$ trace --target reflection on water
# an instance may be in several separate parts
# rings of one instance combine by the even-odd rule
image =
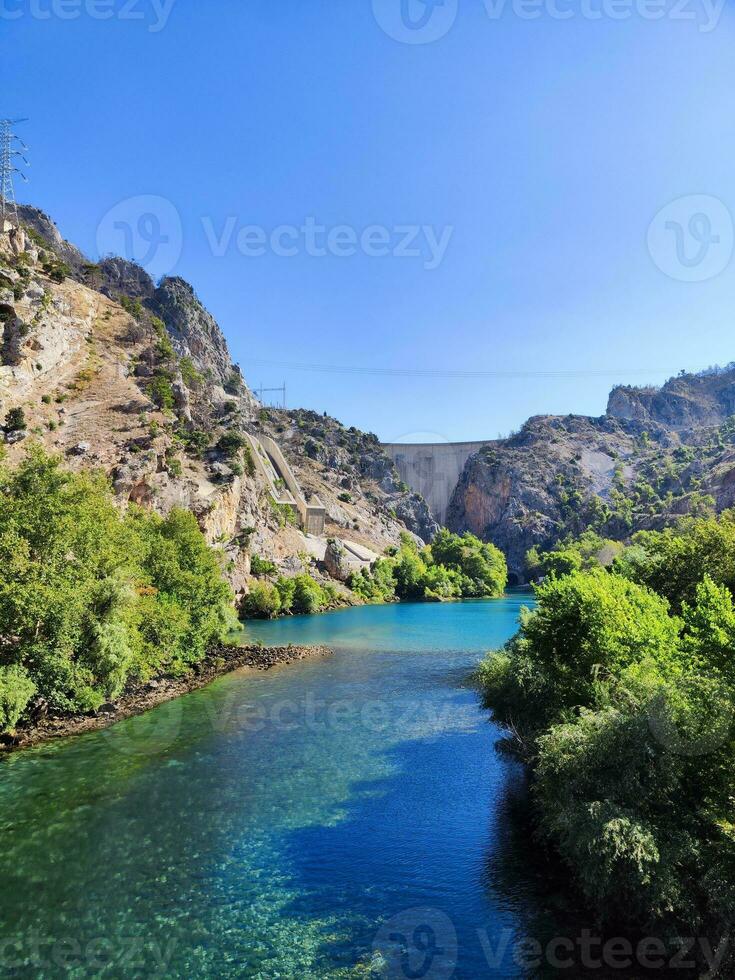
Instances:
[[[246,637],[267,642],[328,643],[336,649],[335,657],[262,672],[242,671],[221,679],[209,687],[110,729],[12,756],[0,765],[0,956],[8,976],[327,977],[389,976],[522,977],[529,973],[515,962],[516,942],[543,919],[543,887],[508,827],[507,808],[523,786],[523,772],[492,750],[499,733],[480,709],[466,677],[484,649],[501,644],[514,631],[522,594],[497,601],[373,607],[247,626]]]

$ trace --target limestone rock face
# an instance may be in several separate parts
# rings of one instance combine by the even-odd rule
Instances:
[[[21,222],[46,241],[53,252],[69,265],[73,272],[79,272],[88,261],[81,251],[63,238],[53,220],[44,212],[30,205],[18,205],[18,211]]]
[[[724,369],[696,374],[683,374],[668,381],[660,388],[646,387],[618,386],[613,389],[608,400],[607,414],[624,420],[636,420],[647,423],[656,423],[680,432],[685,432],[706,426],[719,425],[735,413],[735,364]]]
[[[401,531],[408,530],[424,542],[430,542],[438,529],[425,500],[402,484],[392,461],[381,447],[375,435],[344,426],[331,417],[306,410],[269,410],[263,427],[278,442],[307,492],[315,492],[327,510],[327,533],[351,532],[346,537],[377,551],[398,542]]]
[[[651,438],[642,424],[635,421],[625,422],[606,416],[596,419],[579,416],[540,416],[530,419],[516,436],[488,444],[468,460],[451,500],[447,517],[448,527],[459,534],[467,530],[497,545],[506,555],[512,577],[520,581],[524,580],[526,552],[533,546],[548,547],[566,534],[579,534],[609,511],[604,531],[609,537],[625,537],[627,527],[615,513],[614,488],[633,483],[648,451],[642,449],[642,441]],[[673,451],[680,443],[665,430],[653,425],[650,454]]]
[[[273,562],[280,574],[321,574],[328,535],[340,529],[346,542],[375,556],[398,542],[407,529],[429,538],[436,528],[422,499],[404,488],[374,437],[310,412],[263,412],[232,359],[223,333],[186,281],[165,278],[157,288],[142,268],[121,258],[104,258],[97,266],[63,239],[48,215],[29,206],[20,210],[29,232],[0,233],[0,427],[9,411],[23,407],[26,427],[21,431],[0,434],[11,465],[24,457],[26,433],[64,459],[64,466],[76,471],[92,468],[107,473],[120,504],[133,503],[165,515],[175,506],[191,510],[209,541],[221,554],[236,593],[247,592],[253,556]],[[270,435],[282,448],[309,503],[318,497],[329,515],[325,536],[307,535],[273,505],[267,480],[254,464],[246,435]],[[152,316],[162,320],[175,350],[172,354]]]
[[[591,526],[605,536],[624,539],[638,529],[661,527],[680,516],[712,505],[717,511],[735,504],[735,452],[728,426],[735,411],[735,365],[694,375],[683,374],[659,388],[618,386],[610,394],[606,415],[600,418],[540,416],[529,420],[517,435],[491,443],[468,460],[452,498],[447,519],[449,528],[458,532],[469,530],[503,549],[513,576],[523,579],[525,554],[531,546],[547,548],[568,534],[578,534]]]
[[[148,273],[139,264],[117,257],[109,257],[99,262],[99,272],[101,280],[100,291],[106,295],[115,298],[124,295],[133,299],[150,300],[155,292],[155,285]]]
[[[329,575],[345,584],[348,580],[353,570],[349,561],[347,551],[341,543],[335,539],[331,538],[328,541],[324,558],[324,565]]]
[[[181,278],[164,278],[150,301],[150,308],[164,322],[178,353],[192,358],[201,369],[210,371],[222,385],[227,383],[233,372],[234,368],[225,337],[214,318],[202,305],[191,286]]]

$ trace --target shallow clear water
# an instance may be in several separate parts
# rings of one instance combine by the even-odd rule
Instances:
[[[17,754],[0,763],[0,973],[10,976],[325,977],[514,977],[526,975],[513,959],[514,944],[535,914],[536,884],[508,827],[507,810],[523,783],[519,769],[492,751],[498,735],[468,684],[468,673],[486,649],[500,645],[514,632],[520,605],[531,600],[521,594],[494,601],[371,607],[247,626],[245,636],[269,643],[328,643],[337,654],[261,673],[247,670],[222,678],[207,688],[107,730]]]

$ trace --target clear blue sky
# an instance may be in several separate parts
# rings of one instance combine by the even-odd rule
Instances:
[[[190,280],[221,324],[250,384],[288,384],[289,404],[315,408],[391,440],[421,432],[438,439],[493,438],[541,412],[601,414],[612,382],[659,382],[675,371],[735,359],[735,257],[729,261],[729,229],[720,234],[724,271],[696,283],[672,278],[656,267],[647,244],[647,227],[661,208],[684,195],[710,195],[735,215],[735,14],[727,5],[713,30],[701,31],[709,15],[701,0],[687,0],[696,20],[646,20],[634,9],[625,20],[583,17],[581,0],[556,0],[572,16],[560,21],[544,6],[536,20],[521,19],[510,7],[493,20],[482,0],[460,0],[452,28],[432,43],[406,44],[391,37],[378,23],[396,21],[400,0],[363,0],[175,0],[163,30],[151,0],[131,0],[144,20],[121,19],[122,0],[107,0],[115,17],[100,21],[82,0],[75,20],[59,17],[58,0],[37,0],[35,17],[20,0],[0,0],[2,113],[32,117],[22,130],[32,158],[31,181],[18,195],[48,210],[68,238],[96,256],[100,221],[119,201],[142,195],[163,196],[175,206],[183,228],[181,256],[171,271]],[[326,227],[404,226],[452,227],[450,242],[436,269],[424,257],[308,255],[301,241],[296,256],[243,256],[232,240],[224,256],[214,255],[202,219],[219,234],[229,216],[242,226],[301,226],[310,216]],[[279,363],[344,366],[369,373],[306,371]],[[526,377],[452,376],[452,372],[528,372]],[[407,0],[411,17],[422,13],[420,0]],[[571,378],[542,376],[553,371],[576,372]],[[673,213],[686,226],[686,203]]]

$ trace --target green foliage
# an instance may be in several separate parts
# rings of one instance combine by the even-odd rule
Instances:
[[[229,394],[234,395],[238,395],[242,393],[243,383],[241,373],[237,370],[233,369],[228,376],[224,384],[224,390]]]
[[[576,539],[567,539],[548,551],[541,553],[535,545],[526,555],[526,568],[530,579],[552,576],[559,577],[573,572],[609,566],[624,548],[622,543],[602,537],[592,530],[587,530]]]
[[[281,609],[281,599],[280,592],[273,583],[263,581],[253,583],[248,594],[244,598],[241,611],[245,618],[271,618],[277,616]]]
[[[372,566],[370,570],[365,569],[353,574],[348,582],[350,589],[359,597],[367,602],[385,602],[395,598],[395,580],[393,574],[394,565],[391,559],[385,558],[379,558]]]
[[[468,532],[461,536],[453,534],[445,529],[441,529],[435,537],[430,547],[431,562],[456,572],[462,577],[461,595],[472,597],[496,596],[502,594],[507,584],[507,566],[503,554],[492,544],[483,542],[475,536]]]
[[[271,618],[279,614],[313,614],[333,607],[339,600],[336,591],[329,586],[321,585],[304,572],[293,577],[280,576],[275,583],[260,581],[253,583],[243,603],[242,612],[246,618]]]
[[[256,576],[269,576],[275,574],[276,570],[276,565],[271,561],[264,559],[257,555],[252,555],[250,561],[251,573]]]
[[[200,387],[204,382],[204,377],[196,367],[191,358],[187,357],[182,357],[179,361],[179,368],[184,382],[188,388],[193,389]]]
[[[171,411],[175,405],[175,398],[170,379],[165,373],[158,373],[153,378],[147,387],[147,391],[152,401],[163,411]]]
[[[2,700],[17,705],[29,688],[24,682],[25,674],[53,709],[64,712],[95,710],[103,701],[117,696],[130,678],[144,679],[165,671],[181,673],[200,660],[212,643],[220,638],[230,625],[232,597],[216,556],[207,546],[192,513],[175,510],[166,518],[134,509],[120,514],[103,476],[65,473],[58,462],[35,447],[17,470],[0,465],[0,559],[4,568],[0,584],[0,667],[17,669],[3,680]],[[5,707],[8,718],[18,709]]]
[[[25,430],[27,424],[24,409],[21,407],[16,407],[9,410],[5,417],[5,431],[9,433]]]
[[[65,279],[71,275],[71,269],[66,263],[54,256],[46,259],[42,264],[42,268],[44,272],[53,282],[62,283]]]
[[[136,321],[140,321],[144,314],[144,309],[139,299],[133,299],[125,295],[121,295],[119,299],[120,304],[127,313],[133,317]],[[152,318],[152,322],[154,322],[154,328],[156,325],[154,321],[158,318]]]
[[[280,527],[297,524],[297,515],[294,509],[290,504],[277,502],[269,494],[267,499]]]
[[[228,431],[222,435],[217,445],[218,449],[230,458],[236,457],[241,450],[248,445],[246,438],[240,432]]]
[[[254,478],[256,474],[256,468],[250,444],[245,443],[242,448],[242,463],[244,470],[250,478]]]
[[[352,575],[349,584],[351,589],[365,601],[386,601],[395,597],[403,600],[430,601],[467,597],[493,597],[501,595],[507,583],[507,568],[504,555],[492,545],[482,542],[472,534],[456,535],[442,528],[437,534],[431,546],[420,548],[409,534],[404,532],[401,537],[401,546],[390,557],[379,559],[371,568]]]
[[[20,718],[24,710],[36,691],[36,686],[25,669],[17,664],[9,666],[0,666],[0,731],[12,730]]]
[[[731,810],[735,791],[735,600],[735,515],[726,512],[719,518],[687,519],[678,529],[639,533],[607,572],[600,568],[551,577],[537,589],[538,607],[522,614],[520,632],[500,651],[487,656],[477,674],[486,703],[513,736],[508,743],[534,768],[533,799],[538,829],[566,862],[590,904],[602,918],[628,920],[645,929],[667,929],[674,933],[693,924],[715,944],[735,916],[735,836]]]
[[[185,447],[187,452],[192,456],[199,458],[206,451],[210,444],[211,440],[209,434],[202,430],[191,428],[177,429],[177,437]]]
[[[707,575],[717,584],[726,586],[732,594],[735,590],[735,511],[724,511],[720,516],[686,520],[677,528],[671,528],[658,532],[648,531],[635,534],[632,540],[633,548],[625,551],[615,563],[615,570],[667,597],[674,608],[679,609],[684,601],[693,602],[699,582]]]
[[[163,362],[169,362],[175,360],[175,353],[173,345],[164,322],[157,317],[151,316],[151,323],[156,334],[156,341],[155,352],[158,359]]]

